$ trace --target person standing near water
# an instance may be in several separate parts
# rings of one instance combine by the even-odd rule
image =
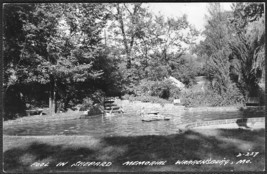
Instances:
[[[140,116],[143,117],[144,117],[145,114],[144,107],[142,107],[140,112]]]

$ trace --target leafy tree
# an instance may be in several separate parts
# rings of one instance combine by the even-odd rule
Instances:
[[[117,3],[109,5],[110,17],[111,17],[107,28],[108,32],[105,36],[109,49],[114,58],[118,60],[118,68],[121,73],[122,80],[121,82],[121,86],[124,92],[130,92],[131,94],[132,88],[137,84],[138,80],[142,75],[142,73],[139,69],[139,61],[141,54],[136,49],[136,45],[145,35],[145,29],[151,14],[148,13],[147,8],[143,7],[142,3]]]
[[[113,52],[116,57],[120,58],[119,68],[123,76],[123,84],[125,84],[124,88],[129,92],[134,92],[133,88],[138,84],[140,80],[146,78],[150,80],[161,80],[170,75],[177,69],[179,58],[189,49],[182,47],[186,44],[192,44],[198,33],[194,28],[189,25],[186,15],[176,19],[172,18],[165,19],[163,16],[153,16],[144,5],[139,3],[128,3],[126,4],[114,4],[110,8],[110,15],[113,17],[108,28],[110,32],[108,33],[107,40],[109,46],[115,47]]]
[[[29,4],[5,4],[3,10],[3,45],[4,79],[3,83],[4,95],[4,109],[5,111],[4,118],[14,118],[16,113],[23,113],[26,107],[24,100],[24,97],[22,87],[19,82],[18,78],[16,74],[17,69],[20,62],[20,55],[23,48],[23,44],[26,38],[23,33],[23,24],[21,18],[21,13],[33,10],[33,5]]]
[[[177,79],[178,79],[184,84],[188,87],[193,85],[194,83],[195,85],[195,76],[199,75],[198,74],[199,69],[199,65],[197,63],[197,58],[189,54],[185,54],[184,56],[183,54],[177,63],[175,70],[172,73],[173,76]]]
[[[175,72],[179,69],[180,59],[185,53],[189,49],[184,46],[189,45],[193,43],[198,33],[194,28],[190,26],[185,15],[177,19],[173,18],[168,18],[166,19],[162,16],[149,16],[151,17],[146,19],[147,22],[142,31],[144,31],[144,36],[136,41],[134,48],[136,55],[135,60],[137,64],[138,71],[144,75],[139,78],[147,78],[150,80],[162,80]]]
[[[207,16],[207,24],[203,33],[205,37],[206,37],[204,41],[200,42],[200,43],[195,49],[198,55],[206,58],[206,62],[205,69],[206,73],[205,74],[209,80],[213,82],[213,88],[220,93],[226,92],[229,88],[231,86],[231,82],[229,74],[229,68],[230,64],[228,58],[231,52],[228,46],[228,42],[231,37],[231,32],[228,28],[228,19],[232,14],[228,12],[223,12],[219,3],[212,3],[209,7],[209,16]]]
[[[194,28],[190,26],[185,15],[179,18],[168,18],[166,19],[162,16],[155,16],[155,20],[150,27],[150,35],[148,39],[152,40],[151,41],[150,46],[150,57],[149,64],[151,65],[148,69],[149,73],[157,72],[157,76],[160,80],[170,75],[175,72],[179,67],[181,55],[182,57],[188,49],[185,45],[193,44],[198,33]]]
[[[16,83],[27,84],[35,82],[42,84],[50,84],[50,107],[53,113],[55,110],[55,101],[61,86],[65,87],[65,93],[67,85],[69,90],[76,90],[70,86],[94,79],[100,78],[103,73],[101,69],[94,67],[94,63],[100,56],[106,56],[102,54],[104,48],[100,36],[102,29],[105,25],[107,17],[104,4],[28,4],[30,10],[17,10],[21,8],[20,5],[16,5],[18,9],[14,9],[13,13],[17,14],[18,23],[14,23],[6,26],[17,25],[18,31],[21,30],[22,36],[20,43],[15,43],[19,46],[13,48],[18,52],[17,61],[10,62],[8,55],[4,55],[7,63],[7,67],[15,66],[14,75],[16,78]],[[8,40],[10,36],[7,32],[5,36]],[[7,78],[6,84],[9,84],[11,80]],[[4,49],[8,49],[8,44]],[[9,6],[5,8],[13,8]]]
[[[234,15],[231,21],[231,27],[234,32],[233,34],[234,36],[230,43],[229,43],[232,53],[230,57],[231,63],[232,61],[231,68],[233,69],[232,74],[238,77],[234,79],[245,96],[257,96],[259,92],[259,86],[258,84],[263,75],[265,62],[264,58],[265,36],[264,3],[238,3],[233,5]]]
[[[143,33],[142,30],[143,20],[144,18],[147,14],[146,9],[142,7],[142,3],[132,3],[134,4],[126,3],[128,4],[124,3],[121,4],[119,3],[114,4],[114,5],[116,9],[116,13],[114,16],[115,19],[119,25],[116,26],[119,27],[121,35],[127,62],[126,65],[127,69],[130,69],[132,65],[132,55],[133,47],[137,38],[140,38]]]

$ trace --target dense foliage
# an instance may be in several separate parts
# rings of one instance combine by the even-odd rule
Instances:
[[[233,30],[233,35],[235,36],[229,43],[232,52],[229,58],[231,61],[232,75],[237,78],[233,79],[238,86],[246,97],[250,96],[254,97],[259,95],[260,92],[259,83],[264,74],[265,68],[265,55],[265,27],[264,8],[264,4],[256,3],[241,3],[234,6],[234,15],[231,21],[231,26]]]
[[[146,80],[142,80],[139,85],[135,88],[134,88],[136,96],[152,96],[168,100],[168,99],[173,98],[179,98],[180,90],[180,89],[175,86],[170,80],[164,79],[166,80],[160,81],[154,81]]]
[[[180,97],[185,106],[198,106],[203,105],[218,106],[244,103],[248,97],[260,95],[263,91],[260,85],[265,77],[264,69],[265,65],[265,34],[264,3],[233,3],[233,11],[222,11],[219,3],[210,4],[206,27],[201,34],[206,38],[196,45],[196,40],[200,34],[188,21],[186,15],[174,18],[151,13],[146,4],[138,3],[34,3],[14,4],[4,4],[3,26],[4,68],[5,118],[9,119],[25,114],[25,110],[37,107],[49,107],[52,114],[59,111],[65,111],[82,103],[87,108],[102,102],[104,96],[124,96],[125,99],[164,103]],[[201,87],[196,80],[196,76],[205,76],[209,82]],[[167,78],[174,77],[185,85],[185,88],[177,87]],[[204,90],[198,91],[197,87]]]
[[[51,113],[57,111],[56,105],[59,100],[62,108],[66,109],[70,103],[76,103],[83,100],[81,99],[92,93],[97,89],[101,89],[100,77],[106,84],[105,78],[109,80],[113,73],[114,67],[112,58],[109,61],[108,52],[102,42],[100,34],[106,22],[108,16],[105,12],[105,6],[101,4],[23,4],[6,4],[5,8],[4,25],[5,23],[4,40],[5,51],[4,54],[6,73],[4,86],[6,91],[6,111],[8,116],[8,107],[13,104],[10,102],[8,90],[17,89],[16,93],[20,95],[19,99],[31,105],[36,105],[32,100],[40,102],[43,101],[38,96],[47,95],[42,99],[48,101],[51,109]],[[37,88],[27,92],[28,85],[36,85],[44,91],[31,97],[32,92],[38,90]],[[15,17],[14,21],[9,20],[10,16]],[[50,92],[45,94],[42,95],[43,92]],[[102,75],[106,72],[105,76]],[[16,10],[10,9],[15,8]]]
[[[212,86],[209,86],[209,88],[206,92],[198,91],[190,89],[186,90],[181,93],[181,101],[185,106],[190,107],[209,106],[232,106],[241,105],[245,102],[244,99],[243,95],[241,93],[237,88],[233,86],[227,90],[227,91],[222,94],[220,94],[216,91],[214,91]]]
[[[261,97],[259,85],[260,80],[264,79],[264,75],[263,71],[265,63],[264,58],[264,49],[265,43],[264,36],[265,32],[264,19],[264,11],[262,3],[241,3],[233,4],[233,12],[222,12],[219,4],[210,4],[210,16],[208,19],[208,23],[204,32],[206,39],[197,46],[196,46],[195,50],[197,54],[205,59],[206,63],[204,69],[205,74],[212,83],[212,90],[222,96],[230,96],[229,89],[238,90],[244,102],[249,97]]]

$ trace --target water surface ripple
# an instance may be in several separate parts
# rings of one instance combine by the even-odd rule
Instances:
[[[172,114],[166,115],[172,118],[168,121],[162,121],[142,122],[140,116],[135,114],[119,114],[109,118],[103,116],[91,117],[87,119],[78,119],[62,121],[58,121],[41,123],[34,123],[22,125],[12,126],[4,126],[3,132],[7,135],[89,135],[98,137],[111,136],[124,136],[159,135],[165,135],[174,134],[178,132],[179,125],[183,124],[197,121],[223,119],[239,118],[248,117],[259,117],[263,116],[263,113],[258,113],[254,114],[246,115],[241,112],[184,112],[180,114]]]

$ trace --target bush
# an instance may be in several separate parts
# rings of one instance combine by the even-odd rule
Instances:
[[[222,94],[223,101],[219,104],[224,106],[228,105],[227,106],[231,105],[235,105],[239,104],[240,105],[245,103],[245,98],[237,87],[235,85],[231,87],[228,90]]]
[[[121,99],[126,100],[130,100],[131,95],[127,94],[125,94],[125,95],[121,97]]]
[[[204,106],[222,106],[239,105],[244,104],[244,98],[240,91],[234,86],[232,86],[225,92],[221,94],[221,95],[216,92],[212,90],[208,90],[205,92],[195,91],[191,89],[184,91],[181,96],[181,101],[184,105],[189,107]]]
[[[103,114],[104,112],[104,107],[103,107],[99,105],[94,105],[96,106],[93,106],[88,109],[90,111],[87,113],[89,116],[92,115]]]
[[[150,91],[151,89],[151,96],[156,96],[164,99],[168,99],[170,96],[170,84],[166,81],[158,81],[160,82],[156,82],[152,85]]]
[[[90,97],[89,99],[88,97],[84,99],[82,105],[80,109],[80,111],[84,111],[88,110],[93,107],[94,102]]]
[[[170,91],[170,97],[175,99],[180,98],[181,94],[181,90],[177,87],[173,85],[172,84]]]
[[[137,96],[152,96],[161,98],[166,100],[170,98],[170,97],[175,98],[179,98],[180,94],[180,89],[173,85],[171,81],[169,80],[160,81],[156,81],[142,80],[139,85],[135,87],[134,92]]]
[[[149,95],[151,89],[154,84],[154,81],[150,81],[145,79],[143,80],[141,80],[138,86],[134,87],[134,88],[133,92],[137,95],[139,96],[144,95]]]

